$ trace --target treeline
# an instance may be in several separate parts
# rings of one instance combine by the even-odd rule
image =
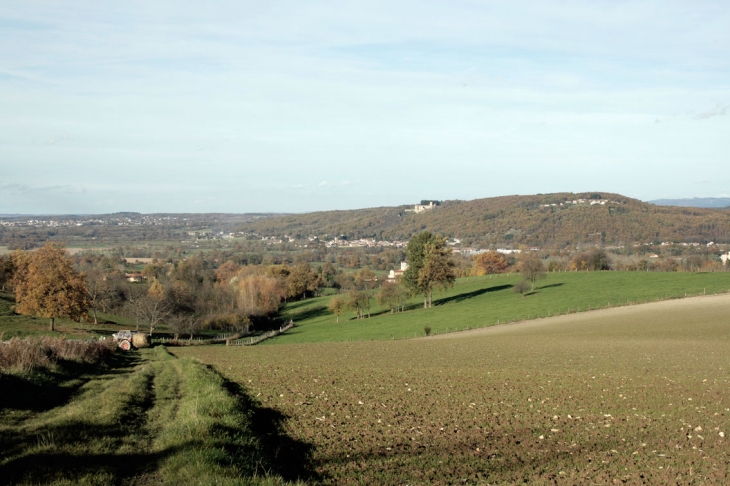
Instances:
[[[313,265],[302,259],[294,263],[254,264],[234,258],[220,262],[223,255],[212,252],[201,253],[174,260],[156,260],[137,271],[130,267],[121,256],[86,253],[71,257],[58,245],[48,244],[38,251],[19,251],[0,258],[0,283],[3,289],[16,291],[19,312],[50,318],[52,330],[54,317],[67,317],[78,319],[84,315],[98,323],[100,312],[125,316],[135,320],[137,331],[141,327],[152,331],[163,323],[176,335],[193,334],[202,329],[242,332],[278,325],[277,316],[282,303],[319,296],[326,289],[345,292],[366,287],[374,289],[378,280],[373,271],[366,267],[357,272],[346,272],[329,262]],[[74,297],[51,302],[33,295],[34,289],[44,289],[40,293]]]
[[[79,261],[78,267],[86,276],[92,301],[91,311],[97,308],[103,312],[128,316],[151,330],[162,322],[175,334],[192,334],[202,329],[215,329],[223,331],[244,332],[276,325],[276,320],[281,303],[318,296],[326,287],[337,287],[339,273],[329,262],[313,268],[307,261],[291,266],[287,264],[242,264],[230,259],[219,265],[197,254],[188,258],[170,262],[157,262],[146,265],[140,273],[146,282],[130,283],[116,270],[101,267],[102,260],[86,256]]]
[[[533,252],[525,253],[535,255],[545,263],[546,272],[573,271],[646,271],[669,272],[683,271],[692,272],[712,272],[729,270],[711,253],[693,254],[682,258],[670,256],[653,255],[649,257],[626,257],[610,253],[600,247],[587,251],[581,251],[573,253],[552,255],[547,252]],[[474,256],[470,275],[477,276],[492,274],[515,272],[520,272],[520,263],[522,258],[513,254],[505,255],[495,251],[490,251]]]

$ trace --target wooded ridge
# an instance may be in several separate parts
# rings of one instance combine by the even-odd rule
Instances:
[[[438,207],[417,213],[409,210],[414,206],[403,206],[317,212],[266,218],[245,223],[239,228],[263,235],[286,235],[296,238],[319,236],[392,240],[407,240],[415,233],[426,230],[462,240],[464,244],[489,246],[520,245],[563,248],[583,244],[622,245],[667,241],[705,244],[709,242],[730,243],[730,210],[664,206],[658,206],[617,194],[590,192],[506,196],[465,201],[458,200],[444,201]]]

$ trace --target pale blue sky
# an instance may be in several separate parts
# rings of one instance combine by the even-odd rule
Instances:
[[[6,1],[0,2],[0,213],[211,212],[307,211],[405,204],[427,199],[461,199],[567,191],[610,191],[641,199],[730,195],[730,4],[726,1],[542,1],[192,2]]]

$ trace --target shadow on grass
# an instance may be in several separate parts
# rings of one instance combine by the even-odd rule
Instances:
[[[523,297],[525,297],[539,294],[541,290],[550,288],[555,287],[559,287],[564,285],[564,283],[557,283],[548,285],[545,286],[535,287],[535,289],[530,291],[523,294]]]
[[[94,419],[68,420],[51,423],[43,422],[20,433],[18,428],[10,427],[0,428],[0,484],[44,484],[62,481],[78,484],[146,484],[159,483],[166,478],[159,471],[165,461],[178,455],[209,464],[195,464],[200,473],[222,474],[221,479],[242,479],[277,475],[287,480],[303,480],[317,484],[319,478],[311,465],[311,445],[287,437],[284,431],[286,416],[276,410],[263,407],[246,393],[245,389],[236,383],[224,380],[224,388],[237,398],[240,416],[250,418],[234,425],[219,421],[211,426],[205,438],[191,438],[161,450],[147,452],[155,431],[149,428],[150,411],[155,409],[156,395],[153,375],[149,374],[145,391],[126,404],[121,414],[111,423],[100,423]],[[118,369],[131,368],[139,358],[130,354],[122,356],[122,362]],[[222,455],[206,451],[226,451]],[[88,411],[92,415],[97,411]]]
[[[434,300],[433,306],[437,306],[444,305],[450,303],[456,303],[460,302],[477,297],[484,294],[509,289],[513,287],[513,285],[506,284],[487,288],[481,289],[474,291],[456,295],[449,297]]]
[[[299,301],[289,302],[285,304],[285,310],[289,313],[294,310],[312,305],[312,299],[310,298],[308,299],[304,299]]]
[[[251,431],[257,439],[260,445],[263,457],[261,462],[268,472],[282,477],[285,481],[305,481],[309,483],[319,483],[322,479],[315,470],[312,460],[313,445],[290,437],[286,434],[284,426],[289,417],[276,409],[264,407],[247,393],[244,387],[238,383],[221,377],[228,392],[239,399],[242,410],[250,414],[251,419],[250,423]],[[211,371],[218,374],[214,367],[208,366]]]
[[[154,472],[162,460],[180,450],[192,446],[187,444],[155,453],[149,452],[123,454],[103,453],[99,454],[75,453],[76,448],[83,449],[90,440],[101,441],[112,450],[124,445],[129,434],[124,424],[105,426],[88,422],[75,421],[57,425],[46,426],[32,434],[18,435],[11,437],[0,437],[3,441],[4,451],[0,457],[17,456],[5,463],[2,469],[2,484],[42,484],[62,480],[74,483],[103,484],[125,484]]]
[[[80,363],[72,361],[59,361],[54,370],[43,370],[21,375],[0,373],[0,412],[10,409],[34,412],[43,412],[66,404],[75,395],[79,388],[89,381],[93,376],[104,375],[117,375],[131,373],[134,367],[144,361],[137,353],[115,353],[104,363]]]
[[[92,421],[76,420],[57,422],[27,429],[24,433],[18,433],[18,429],[6,428],[0,432],[0,460],[5,463],[0,470],[3,485],[22,483],[39,484],[62,480],[76,483],[87,482],[98,484],[118,484],[154,470],[158,462],[177,451],[168,450],[157,453],[138,453],[120,454],[104,453],[96,454],[87,452],[89,444],[100,443],[107,449],[115,450],[126,445],[128,449],[139,451],[139,447],[130,446],[130,439],[138,436],[145,427],[146,412],[154,406],[152,379],[150,375],[145,393],[131,402],[113,424],[107,425]],[[107,376],[133,372],[133,368],[144,360],[136,353],[115,354],[106,365],[65,364],[62,369],[63,373],[49,374],[45,377],[48,382],[35,382],[14,376],[13,383],[26,388],[13,403],[7,403],[8,408],[39,413],[64,406],[75,396],[79,388],[92,379],[103,379]],[[89,368],[97,366],[95,373],[88,373]]]
[[[556,287],[560,287],[566,284],[562,283],[555,283],[553,284],[547,285],[538,287],[538,289],[546,289]]]
[[[317,318],[329,315],[334,315],[324,306],[315,306],[317,307],[312,307],[296,314],[288,313],[287,317],[292,319],[295,323],[301,321],[310,319]]]

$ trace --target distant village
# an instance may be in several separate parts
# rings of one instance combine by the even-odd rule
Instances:
[[[576,205],[591,205],[589,206],[599,205],[603,206],[607,204],[613,204],[618,205],[623,204],[618,201],[599,199],[577,199],[575,200],[567,200],[560,203],[542,204],[541,207],[546,208],[550,207],[554,207]]]
[[[139,214],[134,216],[112,215],[108,215],[100,216],[96,215],[87,217],[82,216],[56,217],[49,217],[46,219],[41,219],[22,217],[13,217],[0,219],[0,226],[9,227],[20,227],[51,228],[107,225],[118,226],[136,226],[180,224],[188,219],[175,216],[146,215]]]

